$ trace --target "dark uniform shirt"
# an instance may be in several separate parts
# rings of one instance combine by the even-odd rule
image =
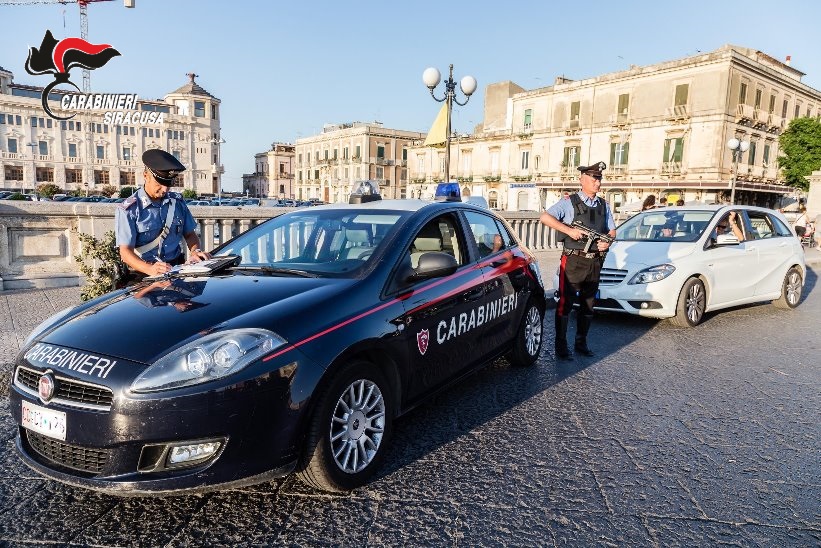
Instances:
[[[136,193],[118,205],[115,213],[116,245],[126,245],[136,249],[155,240],[165,225],[167,213],[173,198],[175,202],[174,218],[162,246],[162,252],[159,256],[163,261],[171,261],[178,257],[182,251],[181,247],[185,234],[195,231],[196,223],[180,194],[169,191],[162,200],[154,203],[141,187]],[[155,247],[142,253],[142,259],[148,262],[156,262],[159,249]]]
[[[572,202],[569,198],[560,200],[546,210],[550,215],[562,222],[568,225],[572,224],[575,214]],[[580,190],[577,194],[583,203],[591,208],[597,207],[601,198],[597,196],[592,199]],[[606,226],[608,231],[615,229],[615,224],[613,216],[608,204],[605,203],[606,217]]]

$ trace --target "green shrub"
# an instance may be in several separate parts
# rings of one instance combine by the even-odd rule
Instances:
[[[75,261],[79,263],[79,269],[85,277],[85,284],[81,291],[81,297],[83,301],[91,300],[115,289],[117,281],[127,272],[127,268],[120,258],[119,251],[116,245],[115,232],[107,231],[101,240],[91,235],[78,232],[78,237],[81,243],[81,250],[79,254],[74,256]]]

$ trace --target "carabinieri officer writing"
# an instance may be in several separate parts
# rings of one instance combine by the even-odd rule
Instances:
[[[577,327],[574,350],[586,356],[594,356],[586,341],[591,324],[595,297],[598,290],[600,271],[610,244],[599,239],[595,244],[595,250],[591,248],[590,252],[584,253],[583,231],[570,226],[576,219],[586,227],[614,238],[616,234],[613,216],[607,203],[596,195],[601,186],[602,173],[606,168],[605,162],[597,162],[591,166],[579,166],[581,190],[558,202],[541,214],[540,222],[559,232],[559,241],[563,241],[564,248],[560,264],[559,281],[559,299],[556,309],[556,337],[555,342],[556,356],[568,359],[571,355],[567,343],[567,334],[569,314],[577,297],[580,307],[577,313]]]
[[[145,185],[118,206],[115,217],[117,243],[122,261],[133,270],[149,276],[157,276],[167,273],[173,265],[182,264],[185,260],[185,245],[190,251],[190,262],[198,262],[211,256],[200,249],[200,241],[195,231],[196,223],[180,194],[168,191],[175,179],[186,168],[172,155],[158,148],[144,151],[142,158],[145,168],[144,173]]]

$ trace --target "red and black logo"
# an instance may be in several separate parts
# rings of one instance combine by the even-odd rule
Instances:
[[[57,41],[48,29],[39,49],[34,47],[30,47],[25,69],[30,75],[50,74],[54,75],[55,80],[43,89],[42,96],[42,105],[47,114],[54,119],[65,120],[73,117],[74,115],[63,118],[56,116],[50,111],[47,101],[50,91],[58,85],[63,84],[69,84],[79,91],[76,85],[71,81],[69,72],[72,68],[79,67],[91,70],[103,67],[111,58],[121,55],[116,49],[107,44],[95,45],[79,38],[67,38]]]

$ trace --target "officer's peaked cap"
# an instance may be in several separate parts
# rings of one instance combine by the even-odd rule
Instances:
[[[166,186],[171,186],[177,175],[186,169],[184,165],[176,158],[172,154],[160,149],[151,149],[145,151],[142,156],[142,160],[147,169],[149,169],[159,183]]]
[[[577,168],[580,172],[596,177],[600,177],[607,166],[604,162],[600,161],[587,166],[580,166]]]

